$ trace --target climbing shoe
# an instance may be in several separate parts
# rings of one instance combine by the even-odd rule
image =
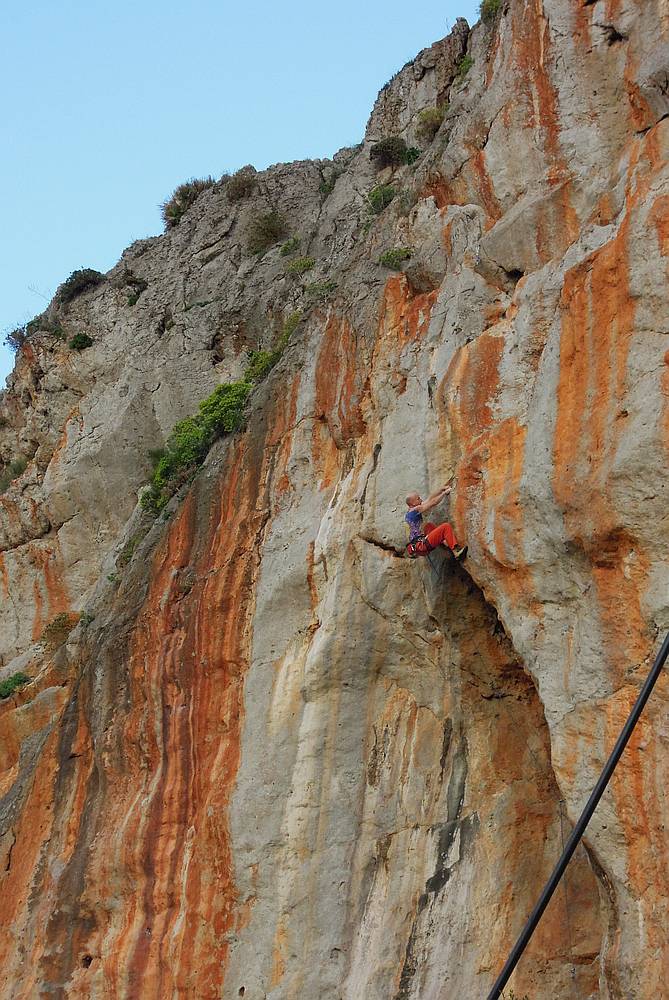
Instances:
[[[468,549],[467,545],[458,546],[453,549],[453,553],[456,559],[456,560],[460,561],[464,560],[467,554]]]

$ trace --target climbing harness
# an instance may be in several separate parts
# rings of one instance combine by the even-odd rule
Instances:
[[[429,555],[433,550],[426,538],[425,533],[417,536],[406,544],[406,551],[409,558],[416,558],[423,555]],[[419,544],[423,546],[423,549],[419,548]]]
[[[613,749],[553,871],[494,985],[486,1000],[498,1000],[517,965],[560,881],[610,780],[659,677],[669,654],[669,631],[658,653],[652,667]]]

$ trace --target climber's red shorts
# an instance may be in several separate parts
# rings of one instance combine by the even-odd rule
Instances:
[[[431,551],[439,546],[444,544],[453,550],[457,545],[457,540],[452,526],[446,522],[436,527],[433,523],[427,523],[424,528],[424,538],[408,545],[407,549],[409,556],[415,556],[426,555]]]

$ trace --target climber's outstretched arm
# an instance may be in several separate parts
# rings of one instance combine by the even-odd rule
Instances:
[[[452,486],[452,480],[443,487],[429,496],[427,500],[423,501],[413,509],[417,510],[421,514],[430,510],[437,506],[443,499],[447,495],[451,492]]]

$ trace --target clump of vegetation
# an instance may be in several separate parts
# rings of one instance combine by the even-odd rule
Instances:
[[[308,284],[305,288],[305,293],[314,301],[322,301],[327,299],[333,294],[337,287],[337,282],[330,280],[323,282],[315,282]]]
[[[46,319],[45,314],[39,314],[39,315],[30,320],[25,326],[26,331],[29,336],[35,334],[39,329],[44,329],[48,330],[50,327],[49,321]]]
[[[47,643],[49,647],[56,648],[63,644],[67,637],[78,623],[78,615],[62,612],[55,617],[45,628],[42,634],[41,639]]]
[[[456,74],[456,81],[459,82],[463,80],[473,66],[474,62],[473,58],[469,54],[465,54],[460,60],[457,65]]]
[[[88,334],[82,333],[77,333],[70,339],[69,344],[70,348],[77,351],[82,351],[93,345],[94,341]]]
[[[290,314],[283,325],[278,345],[281,351],[283,350],[302,319],[302,313],[298,310],[296,310]]]
[[[23,672],[16,672],[0,682],[0,699],[7,699],[17,690],[29,683],[31,678]]]
[[[137,545],[141,539],[142,535],[133,535],[124,545],[116,561],[118,567],[125,567],[131,560]]]
[[[40,331],[52,334],[59,339],[63,339],[64,335],[64,331],[59,320],[49,318],[46,312],[35,317],[26,324],[26,331],[29,337]]]
[[[303,274],[313,268],[316,262],[314,258],[309,256],[303,256],[295,259],[288,264],[286,268],[287,273],[289,273],[298,276]]]
[[[79,619],[79,623],[83,628],[87,628],[94,620],[95,616],[88,611],[84,611],[81,615]]]
[[[340,169],[334,168],[326,178],[324,175],[319,186],[319,193],[325,197],[327,197],[334,189],[338,177],[341,176],[342,171]]]
[[[235,202],[248,197],[253,193],[257,184],[257,175],[255,169],[251,164],[241,168],[228,179],[225,189],[227,197],[230,202]]]
[[[68,278],[61,286],[58,293],[58,299],[61,304],[65,305],[70,303],[73,299],[104,282],[105,276],[99,271],[89,268],[74,270]]]
[[[398,166],[407,163],[407,146],[405,140],[398,136],[389,136],[373,144],[370,150],[370,159],[374,161],[379,168],[383,168],[389,166]]]
[[[130,292],[127,299],[127,304],[131,307],[136,304],[141,294],[145,291],[148,286],[148,282],[144,279],[134,274],[130,269],[123,273],[119,282],[119,285],[124,288],[129,288]]]
[[[421,150],[414,146],[407,147],[405,140],[397,136],[389,136],[375,143],[370,150],[370,159],[376,162],[377,167],[381,168],[390,166],[411,165],[421,156]]]
[[[42,313],[25,324],[16,327],[4,335],[4,343],[16,354],[30,338],[39,331],[49,333],[59,339],[63,339],[64,333],[62,326],[58,320],[49,319],[46,313]]]
[[[27,461],[23,458],[19,458],[9,463],[6,469],[0,476],[0,494],[5,492],[11,483],[23,473],[27,467]]]
[[[249,363],[240,380],[218,386],[213,393],[199,404],[198,413],[177,423],[168,437],[165,448],[152,453],[154,468],[152,480],[140,499],[142,507],[156,516],[182,485],[192,480],[215,440],[238,429],[242,424],[245,404],[256,385],[263,380],[279,359],[290,337],[300,321],[301,313],[295,312],[286,320],[277,344],[272,350],[249,352]]]
[[[367,196],[370,212],[373,214],[379,214],[388,206],[395,196],[395,189],[389,185],[378,185],[369,192]]]
[[[248,251],[254,254],[263,254],[286,234],[286,226],[284,220],[278,212],[274,210],[267,213],[256,215],[252,220],[249,228]]]
[[[160,205],[161,215],[167,231],[173,228],[181,221],[183,216],[205,190],[212,188],[215,184],[214,178],[210,176],[205,178],[197,179],[193,178],[179,185],[170,196]]]
[[[412,253],[411,249],[406,247],[399,247],[390,249],[382,254],[379,259],[380,264],[394,270],[400,270],[402,262],[410,258]]]
[[[26,325],[19,325],[5,334],[4,341],[5,345],[14,353],[17,353],[27,341],[29,335],[27,330]]]
[[[296,236],[291,238],[281,246],[280,252],[282,256],[288,256],[297,251],[300,247],[301,241],[300,237]]]
[[[448,108],[448,104],[430,108],[427,108],[420,112],[416,132],[418,140],[430,144],[440,128]]]
[[[487,23],[492,23],[495,19],[502,8],[502,0],[483,0],[480,4],[480,15],[483,21]]]

